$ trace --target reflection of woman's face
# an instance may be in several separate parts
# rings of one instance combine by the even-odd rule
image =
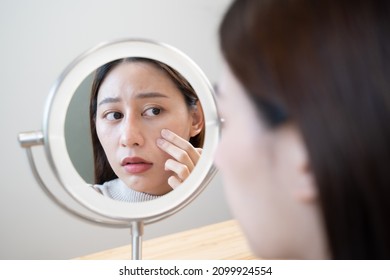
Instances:
[[[155,195],[162,195],[172,190],[167,181],[172,172],[165,171],[164,164],[170,156],[157,147],[156,140],[161,137],[161,130],[167,128],[187,140],[190,138],[190,129],[192,121],[192,117],[182,94],[177,88],[166,73],[149,63],[143,62],[121,63],[109,73],[101,85],[97,98],[96,130],[99,139],[111,166],[116,175],[129,187],[137,191],[144,192]]]

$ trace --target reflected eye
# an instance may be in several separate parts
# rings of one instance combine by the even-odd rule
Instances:
[[[122,119],[120,118],[123,118],[123,114],[119,112],[111,112],[107,114],[106,114],[105,118],[110,121]]]
[[[160,114],[161,113],[161,109],[156,107],[151,107],[153,108],[150,108],[144,111],[142,115],[145,116],[155,116]]]

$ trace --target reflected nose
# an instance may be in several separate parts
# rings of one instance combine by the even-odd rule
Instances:
[[[120,141],[121,146],[126,147],[142,146],[144,143],[144,138],[142,134],[142,131],[141,126],[139,122],[136,118],[132,117],[131,118],[125,119],[123,123],[122,124],[122,132],[121,136]]]

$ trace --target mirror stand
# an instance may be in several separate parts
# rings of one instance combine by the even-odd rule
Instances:
[[[18,134],[18,140],[21,146],[26,149],[29,164],[31,168],[34,177],[43,191],[50,199],[64,210],[73,216],[93,224],[103,224],[111,227],[120,228],[124,228],[129,227],[128,223],[123,223],[104,220],[94,218],[78,212],[74,210],[68,206],[54,195],[50,189],[49,189],[39,173],[37,166],[36,166],[32,150],[32,147],[35,146],[44,145],[44,137],[42,131],[32,131],[28,132],[23,132]],[[141,221],[135,221],[131,222],[130,226],[132,239],[132,255],[131,253],[132,260],[140,260],[142,257],[142,239],[144,227],[144,223],[141,219]]]
[[[131,227],[132,245],[132,260],[140,260],[142,257],[142,240],[144,224],[143,221],[135,221],[131,223]]]

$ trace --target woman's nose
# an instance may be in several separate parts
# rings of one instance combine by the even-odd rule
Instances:
[[[144,138],[142,134],[142,130],[141,123],[136,118],[132,117],[131,118],[125,119],[124,120],[122,124],[122,132],[121,136],[120,141],[121,146],[126,147],[142,146],[144,143]]]

